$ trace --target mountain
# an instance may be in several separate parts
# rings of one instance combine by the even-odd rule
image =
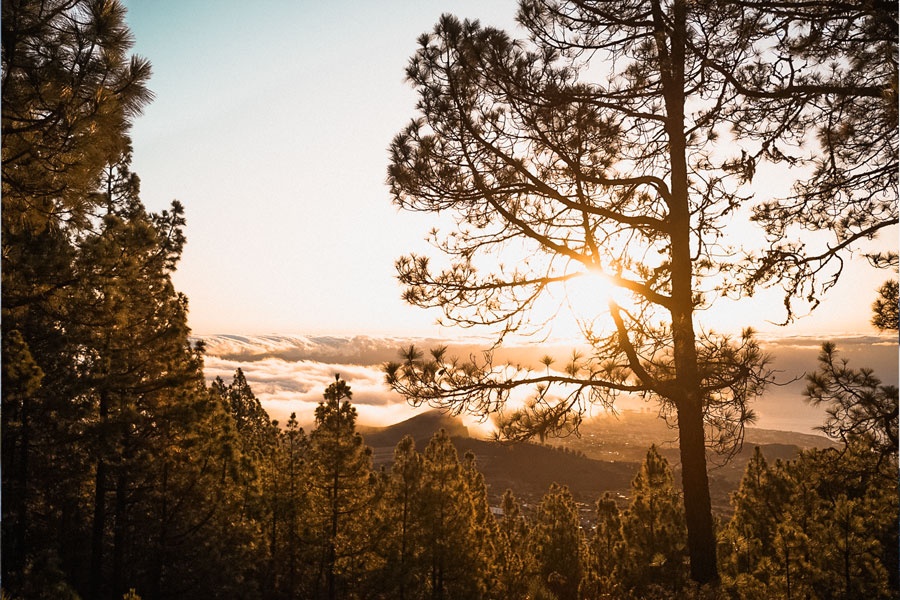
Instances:
[[[370,427],[362,426],[357,429],[363,436],[367,444],[373,448],[388,446],[392,448],[404,437],[409,435],[416,441],[418,446],[423,447],[434,434],[442,428],[452,437],[469,437],[468,430],[459,418],[447,415],[437,410],[431,410],[406,420],[386,427]]]

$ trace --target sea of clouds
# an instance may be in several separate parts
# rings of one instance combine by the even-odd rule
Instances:
[[[464,357],[481,355],[492,344],[489,338],[458,338],[450,340],[403,337],[272,335],[249,336],[233,335],[208,335],[193,338],[205,344],[205,374],[210,381],[219,376],[228,384],[237,368],[242,369],[253,390],[272,417],[283,422],[293,411],[306,427],[311,423],[313,412],[327,386],[339,375],[351,386],[361,425],[383,425],[397,422],[415,415],[418,411],[385,385],[382,364],[399,359],[400,351],[412,345],[424,350],[446,345],[450,354]],[[764,348],[774,356],[773,364],[783,385],[771,386],[764,396],[754,402],[753,407],[759,417],[756,427],[809,433],[823,421],[824,408],[809,405],[802,397],[804,373],[815,370],[817,356],[823,341],[833,341],[851,366],[872,368],[885,384],[898,385],[898,341],[895,335],[870,334],[811,337],[761,337]],[[577,345],[573,341],[561,340],[507,345],[493,353],[495,364],[508,362],[538,368],[542,357],[548,354],[563,365]],[[637,408],[638,399],[625,403],[624,408]],[[474,420],[466,420],[468,425],[475,425]]]

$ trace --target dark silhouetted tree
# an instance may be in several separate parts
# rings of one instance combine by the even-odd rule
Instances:
[[[879,329],[884,330],[898,331],[900,328],[900,308],[898,308],[898,299],[900,299],[900,291],[897,280],[889,280],[882,285],[878,292],[878,297],[873,304],[872,308],[874,315],[872,319],[872,324]]]
[[[895,456],[898,450],[898,389],[894,386],[884,386],[871,369],[851,369],[846,359],[839,358],[836,346],[828,341],[823,345],[819,357],[819,370],[807,376],[808,384],[804,394],[813,404],[825,406],[828,417],[821,430],[830,437],[847,442],[849,436],[867,436],[874,451]]]
[[[786,197],[767,199],[754,208],[753,219],[764,227],[770,245],[748,263],[750,289],[762,281],[783,287],[789,319],[792,315],[791,299],[797,297],[817,305],[822,293],[836,282],[851,251],[862,250],[876,267],[898,266],[896,249],[883,253],[866,251],[865,241],[898,223],[897,158],[898,133],[897,82],[898,7],[894,2],[835,3],[824,0],[778,3],[765,0],[752,0],[721,7],[734,13],[733,31],[719,31],[715,41],[721,53],[709,62],[743,99],[728,111],[737,137],[758,142],[742,156],[739,166],[751,177],[761,161],[779,162],[793,168],[808,167]],[[756,51],[753,60],[730,69],[730,59],[748,48]]]
[[[500,432],[512,439],[574,430],[593,402],[611,406],[619,393],[632,392],[659,400],[679,431],[692,576],[703,583],[717,578],[705,450],[706,443],[734,447],[751,415],[746,403],[759,393],[767,378],[766,360],[749,331],[735,341],[698,328],[694,314],[730,285],[720,277],[730,272],[723,223],[746,200],[735,190],[742,182],[739,145],[715,140],[734,121],[728,109],[740,100],[732,85],[709,62],[711,55],[735,69],[754,60],[743,37],[728,46],[737,54],[725,55],[711,34],[734,29],[734,13],[715,3],[676,2],[640,4],[523,1],[518,18],[531,35],[530,43],[513,41],[506,33],[444,15],[432,33],[423,36],[406,74],[419,93],[418,117],[393,140],[388,178],[396,205],[408,210],[455,215],[457,227],[433,241],[451,260],[449,267],[434,271],[424,256],[401,257],[396,266],[409,303],[441,309],[447,323],[496,326],[502,336],[538,327],[531,310],[544,293],[592,273],[621,289],[627,300],[598,298],[596,312],[582,317],[591,351],[575,358],[559,372],[533,373],[484,361],[458,361],[439,348],[427,359],[413,348],[387,369],[388,383],[412,400],[482,413],[500,409],[515,386],[536,386],[533,401],[509,418]],[[601,332],[593,316],[609,310],[609,329]],[[706,439],[704,422],[716,432]],[[497,264],[501,252],[509,264]]]

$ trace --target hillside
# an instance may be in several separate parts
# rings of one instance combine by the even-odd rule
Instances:
[[[580,435],[550,440],[551,444],[529,443],[502,443],[470,437],[461,419],[433,410],[387,427],[360,427],[365,443],[372,447],[375,464],[387,466],[391,461],[394,447],[406,435],[412,436],[419,451],[424,450],[433,434],[442,428],[448,432],[461,457],[470,449],[475,455],[479,468],[484,474],[492,505],[508,487],[527,503],[536,503],[553,482],[569,486],[578,501],[590,505],[606,491],[614,492],[622,505],[627,504],[631,482],[651,444],[656,443],[675,471],[676,484],[680,485],[680,463],[676,432],[653,413],[625,411],[617,417],[606,417],[586,422]],[[830,447],[834,444],[825,437],[800,433],[748,428],[744,448],[726,465],[714,453],[709,455],[711,498],[715,512],[722,513],[730,512],[729,495],[738,487],[746,464],[758,444],[769,461],[795,459],[801,449]]]
[[[442,428],[452,437],[468,437],[468,430],[459,418],[447,415],[437,410],[431,410],[406,420],[386,427],[370,427],[362,426],[357,429],[363,436],[367,444],[373,448],[388,447],[392,449],[403,437],[410,435],[417,442],[417,446],[421,449],[435,433]]]

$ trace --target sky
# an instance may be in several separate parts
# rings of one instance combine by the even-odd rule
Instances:
[[[259,2],[250,9],[244,1],[177,1],[129,2],[128,21],[136,39],[135,52],[152,60],[153,74],[150,85],[157,98],[133,126],[134,169],[142,178],[142,200],[152,209],[160,209],[176,198],[186,206],[188,244],[174,282],[190,299],[190,322],[195,332],[436,333],[435,316],[403,304],[394,274],[393,260],[408,252],[428,248],[422,240],[431,225],[427,217],[400,213],[391,203],[385,182],[389,142],[413,115],[415,92],[404,83],[404,69],[420,34],[431,29],[442,11],[484,16],[486,23],[511,27],[515,6],[506,2]]]
[[[415,93],[404,81],[404,69],[420,34],[431,29],[442,12],[480,19],[483,23],[514,31],[515,1],[262,2],[251,5],[238,1],[159,0],[152,2],[128,1],[128,21],[136,39],[135,52],[149,59],[154,67],[150,86],[157,98],[133,124],[134,170],[142,179],[142,199],[151,210],[161,210],[174,198],[186,205],[188,244],[174,282],[190,299],[190,323],[195,334],[409,335],[451,337],[459,333],[434,325],[437,314],[403,304],[393,265],[395,259],[410,252],[428,252],[424,236],[435,223],[432,217],[399,212],[392,204],[385,181],[389,141],[414,115]],[[816,313],[783,330],[767,321],[779,319],[780,296],[773,292],[739,303],[724,303],[715,313],[701,317],[722,330],[746,325],[790,335],[836,332],[872,333],[868,308],[886,274],[853,264]]]

